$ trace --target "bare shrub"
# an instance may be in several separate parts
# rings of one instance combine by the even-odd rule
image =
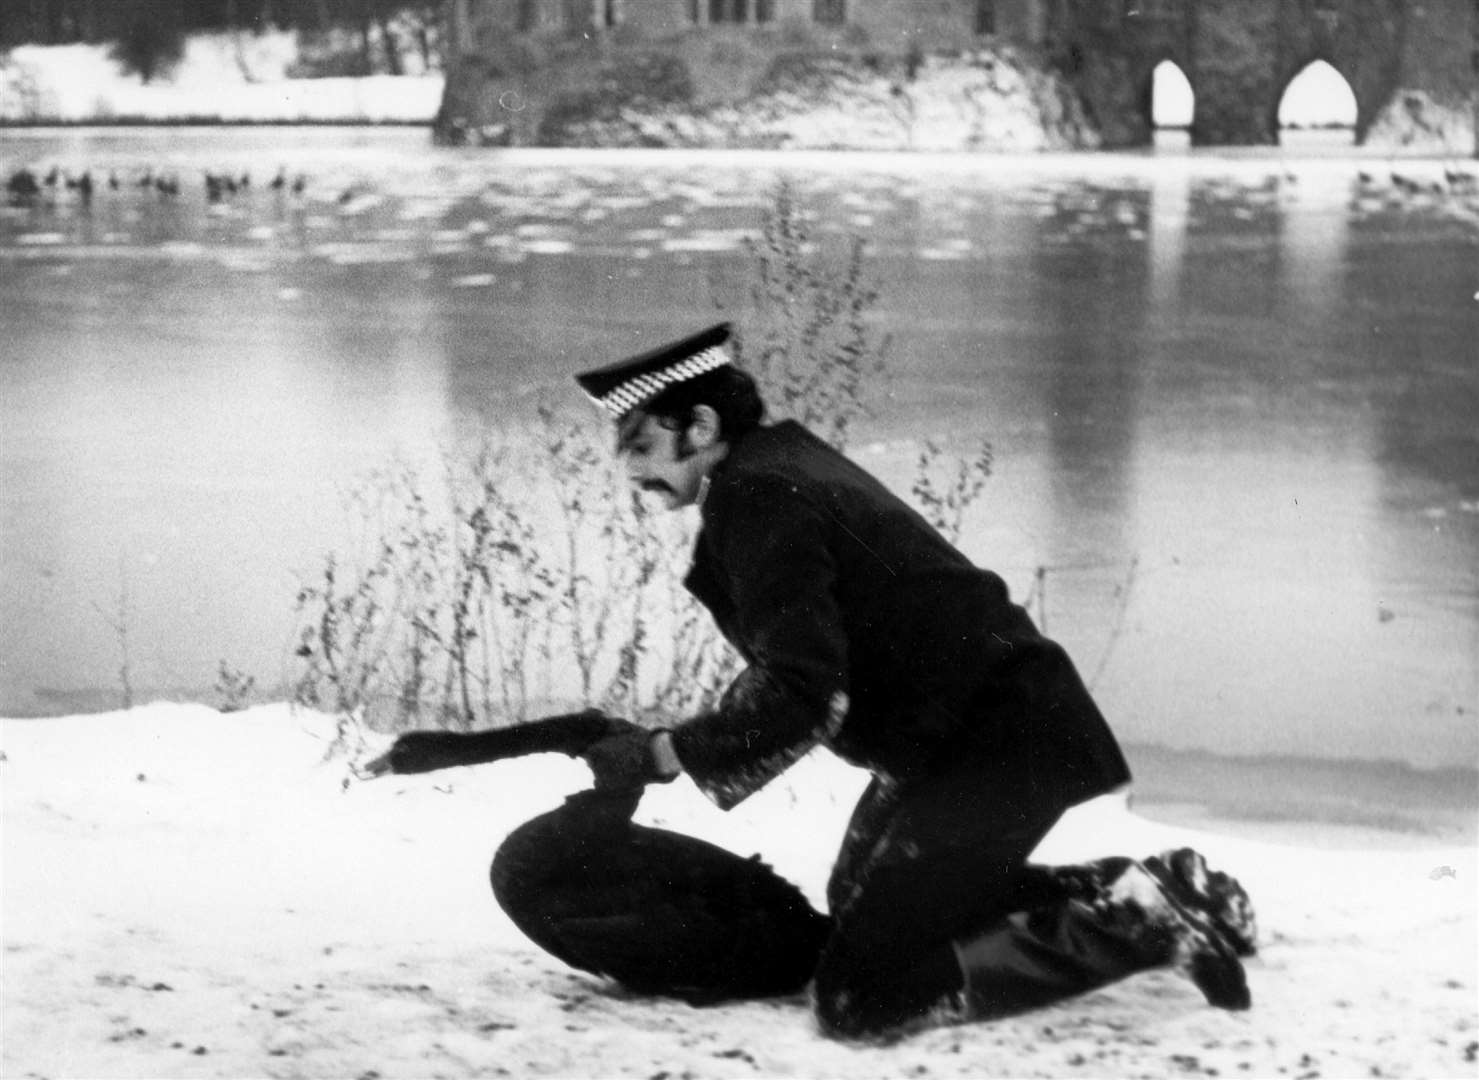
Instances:
[[[296,700],[340,714],[342,737],[357,723],[385,731],[415,726],[475,727],[523,721],[540,713],[589,704],[632,718],[678,717],[711,707],[738,669],[739,660],[680,582],[695,538],[692,517],[655,512],[631,489],[607,443],[609,432],[581,403],[542,403],[522,425],[499,431],[472,454],[444,451],[438,470],[397,463],[374,473],[350,493],[347,505],[354,535],[344,550],[330,553],[297,593]],[[878,295],[864,274],[862,241],[853,240],[840,267],[830,265],[813,244],[791,188],[782,185],[751,249],[755,261],[744,334],[736,343],[737,362],[756,375],[775,416],[797,418],[841,450],[886,372],[887,339],[879,340],[867,317]],[[934,523],[953,539],[990,471],[989,447],[951,470],[939,447],[927,443],[914,491]]]
[[[953,544],[958,544],[961,538],[966,510],[979,498],[992,471],[994,453],[990,443],[983,440],[973,456],[948,458],[942,446],[936,441],[926,439],[916,462],[916,473],[911,489],[916,504],[926,518]]]
[[[841,269],[821,263],[791,186],[782,182],[763,221],[760,238],[749,242],[756,276],[749,290],[756,330],[738,343],[738,362],[756,375],[772,414],[796,418],[840,449],[845,447],[853,423],[871,412],[870,395],[878,390],[887,371],[888,338],[877,339],[866,318],[879,295],[864,272],[865,244],[853,237]]]
[[[227,713],[240,711],[248,707],[255,687],[255,678],[230,665],[225,659],[220,659],[215,687],[219,701],[218,712]]]

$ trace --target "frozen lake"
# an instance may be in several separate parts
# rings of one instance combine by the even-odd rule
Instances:
[[[757,232],[778,177],[789,176],[825,253],[863,235],[895,372],[886,401],[853,441],[859,459],[906,489],[917,438],[935,436],[964,451],[982,436],[994,443],[997,469],[966,529],[965,549],[1025,594],[1046,565],[1048,630],[1073,652],[1125,740],[1210,751],[1473,765],[1479,747],[1479,196],[1448,187],[1443,163],[1261,156],[939,158],[437,150],[415,129],[23,130],[0,132],[0,168],[91,170],[100,187],[86,206],[72,194],[0,213],[0,716],[71,713],[119,704],[117,611],[124,591],[135,698],[181,694],[209,701],[221,660],[273,687],[287,672],[296,584],[343,535],[340,491],[396,453],[419,455],[527,410],[539,392],[574,393],[570,373],[713,322],[718,303],[743,326],[750,259],[741,240]],[[202,171],[252,172],[252,189],[210,204]],[[171,199],[134,183],[146,170],[178,172],[183,192]],[[309,181],[303,197],[266,189],[280,167]],[[1394,184],[1397,167],[1426,187]]]

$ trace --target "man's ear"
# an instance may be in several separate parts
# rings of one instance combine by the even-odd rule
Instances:
[[[722,429],[718,413],[710,406],[701,404],[694,407],[691,420],[687,430],[689,445],[695,450],[706,450],[722,441]]]

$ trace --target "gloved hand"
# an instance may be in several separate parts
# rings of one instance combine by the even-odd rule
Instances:
[[[590,745],[581,755],[593,772],[596,789],[615,790],[630,790],[654,782],[670,782],[677,774],[678,768],[670,750],[665,754],[659,754],[658,740],[670,736],[666,730],[655,731],[634,727],[629,730],[607,736]]]

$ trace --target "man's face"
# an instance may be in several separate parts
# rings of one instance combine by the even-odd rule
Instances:
[[[623,434],[618,453],[623,458],[629,480],[640,490],[657,494],[669,511],[690,506],[697,501],[703,478],[710,464],[705,455],[693,452],[686,444],[683,432],[665,425],[656,418],[644,415],[634,423],[630,432]]]

